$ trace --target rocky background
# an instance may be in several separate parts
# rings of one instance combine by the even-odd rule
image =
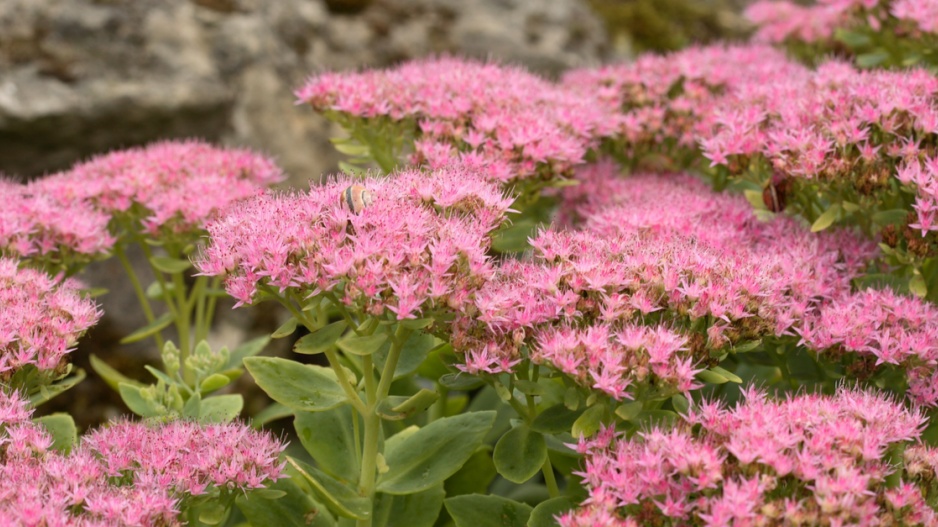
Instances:
[[[743,0],[401,0],[0,0],[0,176],[25,180],[68,167],[94,154],[162,139],[196,137],[223,144],[251,147],[274,157],[290,176],[289,185],[301,188],[336,169],[338,158],[328,139],[343,134],[310,109],[296,106],[293,92],[311,72],[383,66],[432,54],[456,54],[519,64],[551,77],[565,69],[625,58],[638,49],[669,49],[735,30],[739,15],[722,5]],[[90,374],[84,383],[41,409],[44,413],[66,408],[86,427],[126,411],[118,399],[87,366],[92,351],[124,373],[150,382],[142,364],[158,357],[145,343],[120,347],[118,339],[145,324],[129,285],[112,280],[123,273],[115,258],[91,266],[83,277],[90,285],[107,287],[111,292],[99,299],[107,315],[82,342],[73,359]],[[230,310],[220,306],[217,342],[233,342],[271,331],[278,322],[277,310]]]
[[[292,92],[311,72],[382,66],[428,54],[451,53],[520,63],[549,75],[569,67],[596,63],[608,56],[606,32],[602,22],[582,0],[1,0],[0,5],[0,171],[15,177],[30,177],[64,168],[94,153],[171,137],[199,137],[222,143],[249,146],[273,155],[297,183],[332,170],[337,160],[328,139],[333,134],[327,122],[305,108],[295,106]]]

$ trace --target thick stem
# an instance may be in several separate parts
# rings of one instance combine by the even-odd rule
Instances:
[[[392,344],[380,379],[375,386],[373,359],[370,355],[363,357],[363,366],[367,407],[368,411],[364,416],[364,434],[361,470],[359,489],[361,495],[368,498],[374,504],[375,485],[381,426],[380,418],[376,411],[378,406],[388,395],[395,371],[405,343],[411,334],[412,330],[399,325],[391,338]],[[372,522],[370,518],[358,521],[357,527],[371,527]]]
[[[550,498],[556,498],[561,494],[555,476],[549,456],[547,456],[541,470],[543,474]]]

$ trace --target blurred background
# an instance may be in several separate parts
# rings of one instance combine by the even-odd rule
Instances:
[[[744,37],[748,29],[740,14],[746,0],[0,0],[0,176],[26,180],[64,169],[95,154],[163,139],[197,137],[220,144],[250,147],[273,157],[290,176],[289,186],[300,188],[335,170],[339,158],[328,139],[342,134],[313,110],[296,106],[293,91],[308,75],[321,71],[379,67],[436,53],[468,56],[521,65],[550,78],[569,68],[628,60],[639,52],[673,50],[695,43]],[[146,344],[119,346],[117,340],[145,324],[129,285],[114,283],[113,277],[123,274],[114,258],[91,266],[82,278],[92,286],[106,286],[111,292],[99,298],[106,316],[80,344],[73,360],[88,372],[87,356],[93,352],[126,374],[149,381],[142,364],[158,357]],[[85,428],[126,411],[117,395],[90,373],[89,378],[66,396],[40,408],[40,414],[68,409]],[[269,332],[278,325],[277,310],[227,310],[216,338],[232,342]]]

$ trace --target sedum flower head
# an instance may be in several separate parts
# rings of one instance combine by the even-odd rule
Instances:
[[[94,302],[79,295],[80,284],[71,280],[59,282],[40,271],[18,268],[16,260],[0,258],[0,379],[7,379],[29,365],[54,376],[63,372],[67,357],[79,337],[100,319],[101,313]]]
[[[578,230],[544,230],[529,240],[534,250],[527,260],[503,262],[454,322],[453,347],[464,354],[465,371],[494,373],[505,371],[521,360],[525,347],[536,360],[546,361],[589,386],[621,398],[627,385],[652,373],[662,376],[681,391],[693,388],[694,364],[728,346],[772,336],[793,335],[804,316],[828,299],[849,292],[851,280],[875,252],[873,245],[841,231],[817,236],[791,219],[780,217],[766,224],[756,220],[744,199],[709,191],[702,183],[688,176],[648,175],[620,178],[614,165],[606,164],[602,174],[594,173],[571,191],[568,208],[578,220]],[[646,362],[659,351],[659,373]],[[611,360],[617,349],[622,361]]]
[[[315,76],[295,92],[299,100],[310,104],[318,111],[347,118],[376,120],[385,119],[398,123],[410,122],[415,136],[413,161],[426,164],[435,169],[454,162],[476,166],[491,179],[502,182],[565,174],[575,165],[583,162],[587,151],[598,143],[599,137],[611,134],[615,128],[607,116],[588,100],[519,68],[445,57],[407,62],[391,69],[366,71],[358,73],[327,73]]]
[[[204,222],[219,210],[233,202],[256,194],[259,189],[281,181],[284,175],[272,161],[247,150],[219,148],[199,141],[168,141],[102,155],[77,165],[68,171],[37,180],[29,186],[33,191],[45,193],[60,203],[90,202],[99,209],[113,216],[129,215],[147,234],[188,232],[201,229]]]
[[[45,264],[47,269],[56,271],[63,267],[67,268],[84,263],[109,252],[115,240],[108,230],[109,215],[92,207],[87,203],[77,200],[60,202],[47,192],[26,185],[0,180],[0,191],[4,198],[0,206],[0,255]]]
[[[258,432],[243,424],[201,425],[189,422],[177,422],[154,425],[121,421],[86,435],[80,444],[67,454],[53,450],[51,437],[42,426],[31,421],[27,401],[17,393],[0,390],[0,477],[5,482],[0,488],[0,525],[84,526],[176,526],[184,524],[180,512],[188,497],[205,495],[219,488],[229,492],[241,492],[263,486],[282,477],[282,464],[277,460],[285,445],[266,433]]]
[[[896,520],[905,525],[934,525],[938,516],[926,503],[934,470],[935,450],[919,445],[909,447],[905,469],[893,465],[888,452],[919,438],[926,418],[881,395],[841,387],[834,396],[801,395],[773,401],[764,392],[749,388],[745,400],[730,410],[708,402],[692,409],[685,422],[672,430],[652,429],[627,438],[607,429],[592,439],[580,439],[578,449],[587,456],[581,475],[590,495],[581,508],[560,517],[562,527],[595,525],[626,526],[675,522],[685,525],[877,525]],[[882,485],[883,478],[899,470],[904,482],[891,490]]]
[[[204,275],[226,275],[226,289],[241,303],[253,303],[259,288],[269,287],[301,296],[327,294],[365,314],[382,315],[387,310],[399,319],[418,318],[427,310],[456,307],[491,276],[492,265],[487,255],[492,231],[501,224],[511,202],[496,186],[475,173],[455,166],[429,173],[411,169],[387,178],[371,179],[362,184],[373,198],[357,215],[346,203],[345,192],[354,181],[342,177],[302,194],[265,194],[238,205],[208,226],[211,241],[196,265]]]

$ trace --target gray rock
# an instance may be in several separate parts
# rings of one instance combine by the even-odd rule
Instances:
[[[608,49],[602,26],[582,0],[98,0],[3,0],[0,4],[0,172],[26,178],[61,169],[91,154],[165,138],[194,137],[257,148],[276,157],[298,185],[334,169],[338,158],[327,141],[332,127],[309,110],[295,107],[292,92],[306,76],[316,71],[381,66],[430,54],[450,53],[522,63],[546,74],[598,61]]]

